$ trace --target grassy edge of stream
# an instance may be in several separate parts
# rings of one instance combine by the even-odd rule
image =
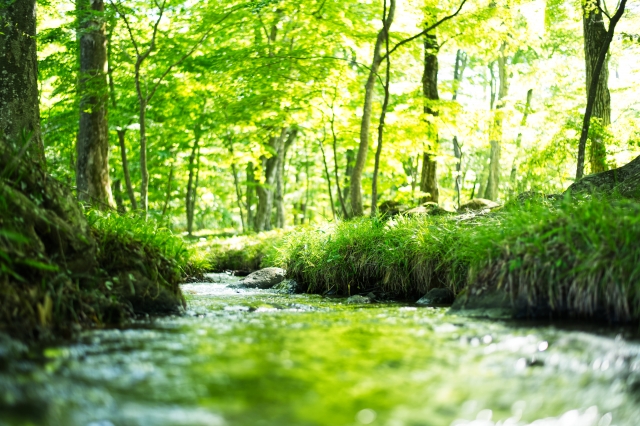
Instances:
[[[309,293],[333,293],[345,296],[373,292],[391,297],[415,300],[434,288],[448,288],[456,297],[454,308],[489,317],[496,308],[502,316],[521,317],[571,317],[637,324],[640,316],[640,202],[613,196],[594,196],[578,197],[567,196],[559,200],[536,199],[508,204],[500,210],[481,215],[441,216],[395,216],[391,218],[361,218],[318,227],[303,227],[283,233],[275,231],[255,236],[247,236],[208,243],[209,259],[216,270],[242,270],[270,266],[280,266]]]

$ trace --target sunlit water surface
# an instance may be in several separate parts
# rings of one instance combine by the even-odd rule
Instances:
[[[274,291],[238,290],[225,286],[236,278],[216,275],[221,284],[189,284],[182,286],[189,299],[189,310],[186,316],[142,322],[127,330],[102,330],[86,332],[76,341],[29,351],[26,361],[20,345],[0,340],[0,425],[89,425],[93,426],[166,425],[429,425],[640,426],[640,343],[623,331],[605,327],[601,330],[564,325],[558,326],[471,319],[446,314],[446,309],[423,308],[398,304],[349,305],[342,299],[328,299],[320,296],[280,294]]]

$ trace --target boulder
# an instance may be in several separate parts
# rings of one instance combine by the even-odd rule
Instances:
[[[572,194],[602,192],[600,193],[611,193],[616,192],[625,197],[637,199],[640,199],[640,155],[627,164],[621,167],[600,173],[589,175],[574,183],[566,191]]]
[[[420,305],[429,306],[433,306],[450,305],[454,300],[454,296],[453,292],[449,289],[443,288],[435,288],[430,290],[427,294],[417,301],[416,304]]]
[[[293,279],[287,279],[275,285],[272,289],[278,290],[283,293],[290,294],[299,294],[304,292],[304,288]]]
[[[408,210],[404,212],[404,214],[411,215],[449,215],[455,213],[440,207],[436,202],[427,202],[414,208]]]
[[[358,295],[354,295],[346,299],[346,303],[349,304],[367,304],[372,302],[371,298],[367,296]]]
[[[500,207],[501,205],[493,201],[487,199],[479,198],[474,198],[466,203],[462,204],[458,210],[459,213],[466,213],[472,211],[476,211],[491,210]]]
[[[269,267],[257,271],[250,274],[240,281],[239,284],[241,287],[254,288],[269,289],[282,282],[285,278],[286,272],[284,269],[275,267]]]

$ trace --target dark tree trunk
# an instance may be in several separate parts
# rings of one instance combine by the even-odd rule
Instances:
[[[589,10],[583,6],[583,22],[584,46],[586,69],[586,92],[588,93],[601,48],[606,43],[607,33],[604,23],[604,17],[599,9]],[[605,57],[597,83],[593,107],[592,118],[598,118],[602,130],[611,124],[611,98],[608,86],[609,73],[608,68],[609,57],[608,53]],[[598,173],[606,170],[606,150],[601,129],[596,129],[590,132],[590,141],[589,160],[591,168],[591,173]],[[601,6],[600,0],[596,0],[596,5]]]
[[[165,194],[165,198],[162,210],[161,215],[163,219],[166,214],[171,198],[172,186],[173,181],[174,163],[171,163],[170,169],[168,177],[166,189]]]
[[[467,55],[461,50],[457,50],[454,72],[453,91],[452,100],[456,102],[459,89],[459,87],[462,81],[467,62]],[[462,157],[462,151],[457,136],[454,136],[453,141],[454,155],[456,159],[455,176],[455,187],[458,209],[460,208],[461,202],[461,193],[462,181],[461,177]]]
[[[284,228],[285,224],[284,194],[285,190],[285,168],[286,158],[288,151],[294,142],[297,136],[297,130],[292,128],[289,132],[285,141],[281,146],[278,152],[276,176],[276,190],[275,197],[276,219],[276,228]]]
[[[124,204],[124,200],[122,196],[122,187],[120,178],[113,181],[113,193],[118,212],[122,214],[126,213],[126,208]]]
[[[381,48],[394,18],[396,4],[396,0],[390,0],[388,13],[386,13],[386,0],[385,0],[385,14],[386,18],[383,23],[383,26],[376,39],[374,50],[374,55],[367,82],[365,86],[365,98],[360,133],[360,141],[355,163],[350,181],[351,213],[355,216],[360,216],[363,214],[362,191],[362,185],[361,181],[366,161],[369,145],[369,134],[373,104],[373,95],[376,78],[379,67],[382,61]]]
[[[504,99],[507,95],[508,91],[507,70],[507,59],[504,55],[504,50],[506,46],[503,44],[500,50],[500,55],[497,61],[498,65],[499,78],[498,95],[494,113],[494,119],[490,133],[490,157],[489,174],[484,194],[484,198],[491,200],[497,200],[499,196],[499,190],[501,170],[500,164],[501,158],[502,128],[504,112]]]
[[[197,169],[199,165],[199,150],[200,130],[196,126],[194,141],[191,153],[189,159],[189,171],[186,195],[185,200],[187,227],[188,235],[192,235],[197,185],[197,177],[198,173]]]
[[[389,31],[387,31],[385,39],[386,61],[386,65],[384,87],[384,98],[381,110],[378,129],[378,137],[375,157],[374,172],[372,182],[371,217],[375,217],[377,213],[378,187],[378,180],[380,161],[382,150],[385,122],[389,101],[389,96],[390,74],[391,64],[389,52]],[[384,17],[383,22],[386,21],[386,17]]]
[[[127,193],[131,204],[131,206],[134,211],[138,209],[136,200],[131,181],[127,157],[126,144],[126,138],[125,140],[126,133],[126,129],[118,129],[117,132],[119,143],[121,155],[123,171]]]
[[[255,201],[256,184],[255,175],[255,171],[253,163],[249,162],[246,168],[246,192],[245,197],[246,201],[247,221],[247,227],[254,229],[254,215],[253,208]]]
[[[431,117],[427,119],[427,149],[423,153],[423,161],[420,185],[420,190],[424,193],[428,194],[427,201],[438,203],[439,199],[439,193],[437,181],[437,163],[435,159],[437,155],[439,139],[437,124],[436,122],[438,113],[433,104],[439,100],[438,87],[438,60],[437,55],[439,46],[438,45],[436,36],[433,34],[426,34],[424,44],[424,68],[422,80],[423,93],[425,100],[424,112]]]
[[[0,142],[10,144],[15,151],[20,153],[20,157],[28,155],[45,168],[44,148],[40,128],[40,120],[37,75],[36,24],[36,0],[15,0],[0,7],[0,59],[0,117]]]
[[[270,138],[269,145],[276,154],[268,158],[265,156],[262,157],[262,165],[264,182],[256,186],[256,190],[258,197],[258,204],[255,219],[255,223],[254,228],[256,232],[260,232],[271,229],[271,215],[273,207],[274,191],[278,166],[278,152],[281,152],[281,147],[285,142],[288,132],[288,128],[283,128],[279,136]]]
[[[109,208],[114,206],[109,177],[109,147],[107,113],[108,91],[106,67],[107,67],[107,54],[104,15],[104,4],[102,0],[76,0],[78,27],[79,55],[80,65],[78,87],[80,114],[77,141],[76,187],[79,200],[92,204],[99,208]]]

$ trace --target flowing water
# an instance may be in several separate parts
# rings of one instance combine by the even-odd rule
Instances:
[[[571,325],[551,325],[471,319],[447,314],[446,310],[394,304],[347,305],[344,299],[330,299],[312,295],[289,295],[270,290],[238,290],[226,286],[236,278],[215,274],[220,283],[184,284],[189,300],[188,315],[138,322],[129,329],[88,331],[73,341],[27,351],[20,344],[0,338],[0,425],[89,425],[93,426],[166,425],[319,425],[493,426],[497,425],[640,426],[640,343],[626,331],[603,326],[602,330]]]

